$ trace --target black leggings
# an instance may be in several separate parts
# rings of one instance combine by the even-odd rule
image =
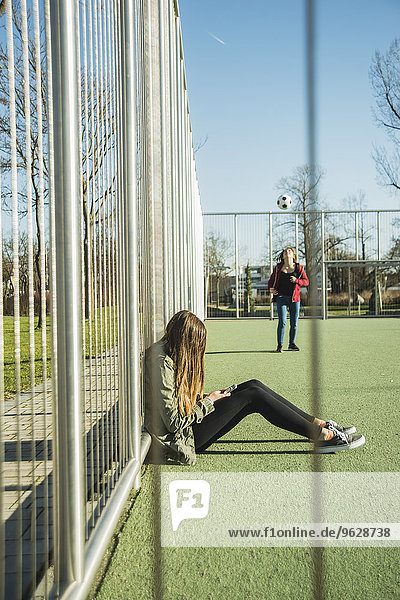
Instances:
[[[316,440],[319,436],[323,428],[313,423],[314,417],[306,413],[266,386],[258,380],[250,380],[239,385],[230,395],[215,402],[215,410],[204,418],[202,422],[193,424],[193,428],[196,452],[202,451],[228,432],[246,416],[252,413],[258,413],[274,425],[292,432]]]

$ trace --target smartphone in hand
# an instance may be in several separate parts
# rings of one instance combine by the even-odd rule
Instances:
[[[236,389],[237,388],[237,384],[233,384],[222,392],[226,393],[230,393]]]

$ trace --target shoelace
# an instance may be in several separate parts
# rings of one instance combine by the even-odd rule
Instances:
[[[334,427],[330,427],[331,430],[334,431],[335,435],[345,443],[348,443],[349,439],[347,434]]]
[[[332,430],[336,430],[340,432],[344,432],[343,428],[336,423],[335,421],[329,420],[326,422],[325,428]]]

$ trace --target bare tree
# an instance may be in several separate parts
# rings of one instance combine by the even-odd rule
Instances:
[[[9,236],[3,239],[2,254],[3,288],[3,303],[5,315],[12,315],[14,310],[15,277],[13,255],[14,251],[13,246],[13,237],[11,233]],[[20,315],[29,315],[29,294],[30,290],[29,281],[29,263],[28,236],[26,232],[20,232],[18,243],[19,284],[20,302]],[[37,289],[37,274],[34,269],[33,287]],[[37,307],[40,303],[40,297],[37,293],[34,302]],[[49,251],[46,247],[46,259],[48,262],[49,256]],[[38,251],[33,243],[33,253]],[[46,279],[45,287],[49,283]]]
[[[302,212],[299,216],[299,228],[300,238],[299,251],[304,257],[306,270],[310,279],[310,286],[312,286],[316,273],[314,272],[315,266],[320,260],[321,256],[315,256],[316,250],[320,245],[318,239],[315,239],[319,228],[316,226],[319,216],[313,212],[319,209],[319,185],[324,175],[323,169],[317,166],[314,170],[308,165],[304,165],[296,167],[291,175],[282,178],[278,183],[277,188],[281,193],[286,192],[292,196],[293,202],[293,210]]]
[[[90,93],[85,94],[86,80],[82,75],[82,185],[84,265],[85,313],[85,317],[89,319],[89,297],[94,294],[93,283],[95,279],[93,272],[94,252],[93,245],[93,236],[99,239],[101,227],[111,213],[115,187],[115,174],[108,183],[108,187],[104,189],[97,185],[103,169],[107,169],[106,165],[115,144],[115,125],[113,121],[107,135],[103,131],[100,133],[101,124],[105,122],[107,113],[111,112],[112,92],[111,87],[102,89],[98,86],[91,97]]]
[[[38,291],[40,296],[43,277],[41,275],[41,264],[40,257],[45,244],[44,238],[45,234],[41,227],[39,215],[40,193],[39,175],[42,168],[44,183],[44,203],[47,204],[48,188],[48,165],[44,151],[41,161],[39,149],[39,125],[37,99],[36,76],[37,71],[35,43],[32,36],[28,39],[29,86],[31,127],[30,132],[30,140],[26,140],[26,113],[24,88],[25,84],[23,50],[23,28],[19,1],[15,0],[12,4],[14,32],[14,59],[16,126],[16,137],[17,167],[26,171],[27,167],[27,157],[26,144],[30,142],[31,150],[31,162],[30,167],[31,181],[26,183],[26,187],[19,190],[19,216],[24,217],[27,213],[27,185],[31,185],[33,210],[36,226],[36,240],[34,256],[34,261]],[[10,126],[8,77],[0,77],[0,150],[2,169],[4,173],[11,172],[11,130]],[[45,48],[43,42],[40,50],[41,88],[39,93],[42,105],[43,117],[41,134],[45,137],[47,133],[47,81]],[[7,48],[4,43],[0,43],[0,69],[2,73],[6,73],[8,68],[8,59]],[[11,184],[6,181],[3,190],[3,196],[6,210],[10,211],[10,204],[12,196]],[[28,29],[31,33],[34,27],[31,11],[27,14],[28,22]],[[39,301],[38,310],[38,328],[42,327],[42,307]]]
[[[381,185],[391,187],[395,193],[400,188],[400,180],[399,176],[400,170],[400,148],[395,147],[392,153],[389,155],[385,147],[379,146],[374,146],[373,153],[372,155],[375,162],[378,175],[378,180]]]
[[[364,211],[367,207],[365,197],[365,193],[363,190],[359,190],[356,194],[350,194],[344,199],[342,203],[345,209],[349,211],[354,211],[358,213],[357,223],[358,222],[357,232],[354,228],[349,229],[347,226],[347,238],[354,239],[356,234],[361,251],[359,257],[362,261],[367,259],[367,252],[366,248],[368,240],[371,240],[372,233],[375,229],[373,225],[368,225]]]
[[[361,257],[364,261],[367,256],[366,243],[370,238],[372,227],[368,227],[363,213],[359,213],[358,218],[349,223],[347,218],[342,220],[339,233],[337,229],[337,222],[328,214],[325,221],[325,258],[329,261],[354,261],[355,257],[355,251],[356,223],[358,224],[357,231],[357,235],[361,252]],[[348,267],[330,264],[329,269],[329,278],[333,294],[339,294],[347,291],[348,287]],[[355,194],[351,194],[342,200],[342,207],[354,215],[356,211],[360,211],[366,208],[365,194],[361,189]],[[367,271],[366,267],[362,265],[357,270],[357,286],[361,291],[360,282],[365,280]]]
[[[231,248],[231,244],[225,239],[214,233],[209,233],[206,238],[205,245],[205,268],[207,280],[206,285],[210,277],[214,277],[217,298],[216,303],[217,308],[219,307],[220,289],[220,283],[224,279],[231,268],[227,263]]]
[[[343,243],[343,238],[332,233],[325,236],[325,255],[328,260],[343,261],[347,261],[353,259],[353,255]],[[338,294],[344,292],[348,286],[348,267],[338,265],[329,267],[329,278],[333,295],[334,294]]]
[[[376,101],[375,118],[377,125],[385,129],[394,149],[390,155],[383,146],[376,146],[372,154],[375,161],[380,183],[385,186],[389,186],[395,191],[400,190],[400,73],[400,39],[395,39],[386,53],[376,52],[370,68],[370,78]]]
[[[201,138],[200,139],[200,140],[194,144],[194,148],[193,150],[195,155],[201,148],[202,148],[205,146],[208,140],[208,134]]]
[[[98,286],[93,274],[94,250],[93,238],[100,239],[102,222],[106,222],[114,194],[115,176],[107,184],[108,188],[102,189],[98,182],[103,179],[102,172],[107,169],[108,154],[114,147],[115,123],[111,122],[106,135],[102,126],[105,122],[108,114],[112,114],[111,107],[113,90],[110,81],[107,89],[96,81],[92,87],[82,73],[82,104],[81,132],[82,136],[82,185],[84,266],[85,316],[89,318],[89,296],[94,294],[93,288]],[[45,233],[40,226],[39,211],[40,198],[39,169],[43,168],[44,190],[44,204],[48,206],[49,170],[47,155],[47,148],[45,146],[40,166],[37,94],[36,89],[36,48],[32,33],[34,28],[32,14],[27,12],[29,37],[28,44],[30,110],[31,129],[30,133],[31,163],[30,167],[33,211],[36,227],[36,238],[34,260],[36,274],[35,283],[40,298],[42,282],[40,259],[42,250],[45,246]],[[19,0],[12,2],[14,31],[15,92],[17,167],[26,173],[27,163],[26,117],[23,48],[23,30]],[[8,78],[3,76],[0,80],[0,153],[3,173],[11,172],[11,132],[10,127]],[[43,114],[42,131],[43,139],[46,144],[48,128],[47,79],[46,50],[43,42],[40,49],[41,65],[41,87],[40,94]],[[27,215],[27,188],[29,182],[19,188],[19,214],[21,218]],[[0,42],[0,70],[6,74],[8,67],[7,46]],[[2,191],[6,210],[11,211],[12,188],[7,180]],[[38,329],[42,326],[41,302],[38,306]],[[42,31],[41,40],[46,39]]]
[[[13,252],[13,240],[11,235],[8,239],[3,239],[2,244],[2,274],[3,282],[2,280],[3,292],[3,307],[4,315],[12,314],[10,308],[12,305],[12,301],[14,294],[14,275]]]

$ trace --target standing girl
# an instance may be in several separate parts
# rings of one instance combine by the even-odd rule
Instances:
[[[289,309],[290,319],[289,344],[288,350],[298,351],[299,349],[295,342],[297,331],[300,308],[300,287],[309,285],[309,281],[303,266],[298,263],[295,250],[291,247],[287,247],[280,253],[280,262],[275,266],[268,282],[268,289],[273,295],[276,301],[278,316],[277,341],[277,352],[282,352],[285,329],[287,318],[287,309]]]

